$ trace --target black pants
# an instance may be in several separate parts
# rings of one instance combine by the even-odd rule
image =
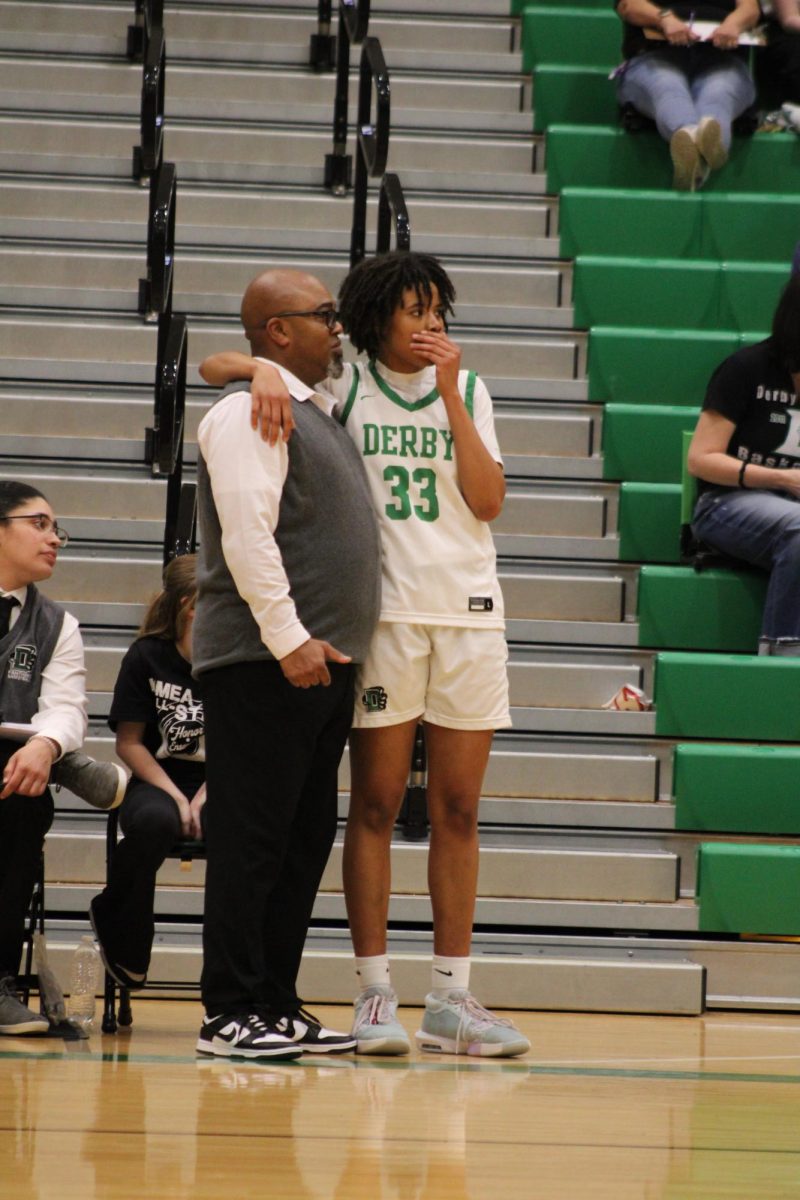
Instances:
[[[104,948],[118,964],[137,974],[147,974],[154,933],[154,901],[156,874],[170,849],[182,836],[179,810],[169,794],[156,786],[134,778],[129,783],[119,814],[120,826],[124,836],[115,850],[108,873],[107,885],[95,900],[95,909],[103,934]],[[182,789],[190,800],[197,788]]]
[[[0,976],[17,974],[21,957],[25,920],[38,874],[44,838],[52,823],[54,812],[53,800],[48,788],[39,796],[35,797],[13,794],[0,801]],[[0,743],[0,774],[12,755],[19,749],[19,745],[5,740]]]
[[[337,772],[352,719],[354,674],[352,665],[330,664],[331,686],[297,689],[287,682],[277,661],[228,666],[202,674],[207,762],[206,846],[207,857],[202,995],[209,1016],[267,1008],[274,1013],[289,1012],[299,1005],[296,980],[314,901],[335,834],[337,815]]]
[[[800,34],[782,30],[777,22],[771,22],[768,28],[767,46],[757,50],[755,57],[755,76],[760,98],[769,107],[775,107],[784,102],[800,103]]]

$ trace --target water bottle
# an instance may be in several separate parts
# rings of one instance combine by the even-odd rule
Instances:
[[[76,949],[71,964],[69,984],[69,996],[66,1008],[68,1019],[84,1036],[88,1036],[95,1014],[95,996],[99,983],[101,964],[100,958],[90,934],[84,934]]]

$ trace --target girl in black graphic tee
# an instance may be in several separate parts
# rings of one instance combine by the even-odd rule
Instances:
[[[773,319],[771,338],[738,351],[720,364],[709,383],[703,407],[688,453],[688,469],[699,481],[700,493],[692,521],[695,534],[719,551],[770,572],[758,652],[792,657],[800,656],[800,409],[800,275],[794,275],[784,290]]]
[[[196,555],[187,555],[174,559],[165,570],[163,591],[152,602],[137,638],[124,657],[115,688],[108,724],[116,733],[116,752],[133,773],[119,813],[123,837],[113,858],[106,888],[91,901],[90,914],[106,968],[117,981],[130,989],[145,986],[154,932],[153,910],[156,873],[172,845],[181,838],[202,837],[202,808],[205,797],[205,761],[203,709],[197,682],[191,677],[191,639],[196,589]]]

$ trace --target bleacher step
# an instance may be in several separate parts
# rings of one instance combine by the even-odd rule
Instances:
[[[474,940],[471,983],[483,1002],[495,1008],[698,1015],[705,1007],[705,970],[678,952],[622,948],[593,954],[592,943],[559,946],[522,936],[484,934]],[[350,1004],[354,990],[352,952],[345,936],[314,929],[308,940],[298,985],[309,1002]],[[158,925],[149,979],[169,991],[169,985],[185,988],[198,982],[201,964],[199,929],[189,926],[167,933]],[[390,934],[389,951],[392,961],[393,981],[406,1004],[421,1004],[430,985],[430,946],[425,936]],[[74,921],[59,921],[49,935],[49,950],[55,972],[65,987],[73,950],[84,928]]]
[[[170,45],[168,112],[170,119],[252,122],[256,115],[260,124],[269,121],[331,127],[333,116],[335,74],[310,74],[287,70],[184,64],[173,60]],[[140,104],[142,73],[140,64],[27,56],[24,62],[0,58],[0,108],[5,110],[65,114],[138,116]],[[479,131],[530,134],[533,115],[525,109],[523,80],[447,78],[435,69],[429,75],[392,72],[391,91],[393,110],[397,115],[392,130],[415,129]],[[358,75],[353,71],[349,95],[350,111],[357,111]]]
[[[141,251],[53,247],[26,243],[17,246],[7,243],[0,250],[0,283],[6,303],[17,308],[41,307],[77,311],[83,309],[136,315],[140,277],[146,273]],[[487,265],[454,263],[449,268],[457,294],[456,317],[461,324],[571,329],[572,324],[571,295],[571,267],[567,264],[529,264],[524,270],[499,264]],[[180,254],[175,267],[174,309],[204,318],[238,317],[242,288],[268,265],[263,254],[256,257],[193,252]],[[348,268],[346,260],[313,262],[303,264],[335,293]],[[267,261],[272,267],[297,266],[297,254],[288,261],[276,254]]]

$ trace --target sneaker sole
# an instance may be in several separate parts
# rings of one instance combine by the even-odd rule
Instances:
[[[242,1059],[251,1060],[265,1058],[273,1059],[294,1060],[301,1056],[302,1050],[294,1046],[255,1050],[242,1049],[231,1046],[227,1043],[210,1043],[200,1038],[196,1044],[196,1053],[208,1057],[219,1057],[231,1059]]]
[[[356,1052],[360,1055],[377,1055],[398,1056],[410,1054],[410,1044],[407,1039],[397,1036],[380,1038],[358,1040]]]
[[[294,1044],[304,1053],[311,1054],[335,1054],[351,1052],[356,1049],[357,1043],[355,1039],[349,1039],[343,1043],[327,1045],[318,1043],[307,1043],[299,1042]]]
[[[718,122],[707,124],[699,123],[697,137],[697,147],[701,156],[712,170],[719,170],[728,161],[728,153],[723,144],[721,132]]]
[[[699,164],[699,151],[693,139],[689,133],[683,130],[678,130],[670,140],[669,147],[674,170],[673,179],[673,186],[676,190],[687,191],[694,190],[696,176]]]
[[[36,1020],[34,1021],[26,1021],[11,1025],[0,1025],[0,1035],[19,1036],[41,1035],[47,1033],[50,1027],[49,1022],[45,1020],[43,1021]]]
[[[428,1052],[485,1057],[513,1057],[526,1053],[531,1047],[525,1038],[517,1042],[497,1043],[484,1043],[474,1042],[466,1045],[462,1043],[460,1049],[457,1040],[428,1034],[420,1030],[415,1036],[419,1049]]]

